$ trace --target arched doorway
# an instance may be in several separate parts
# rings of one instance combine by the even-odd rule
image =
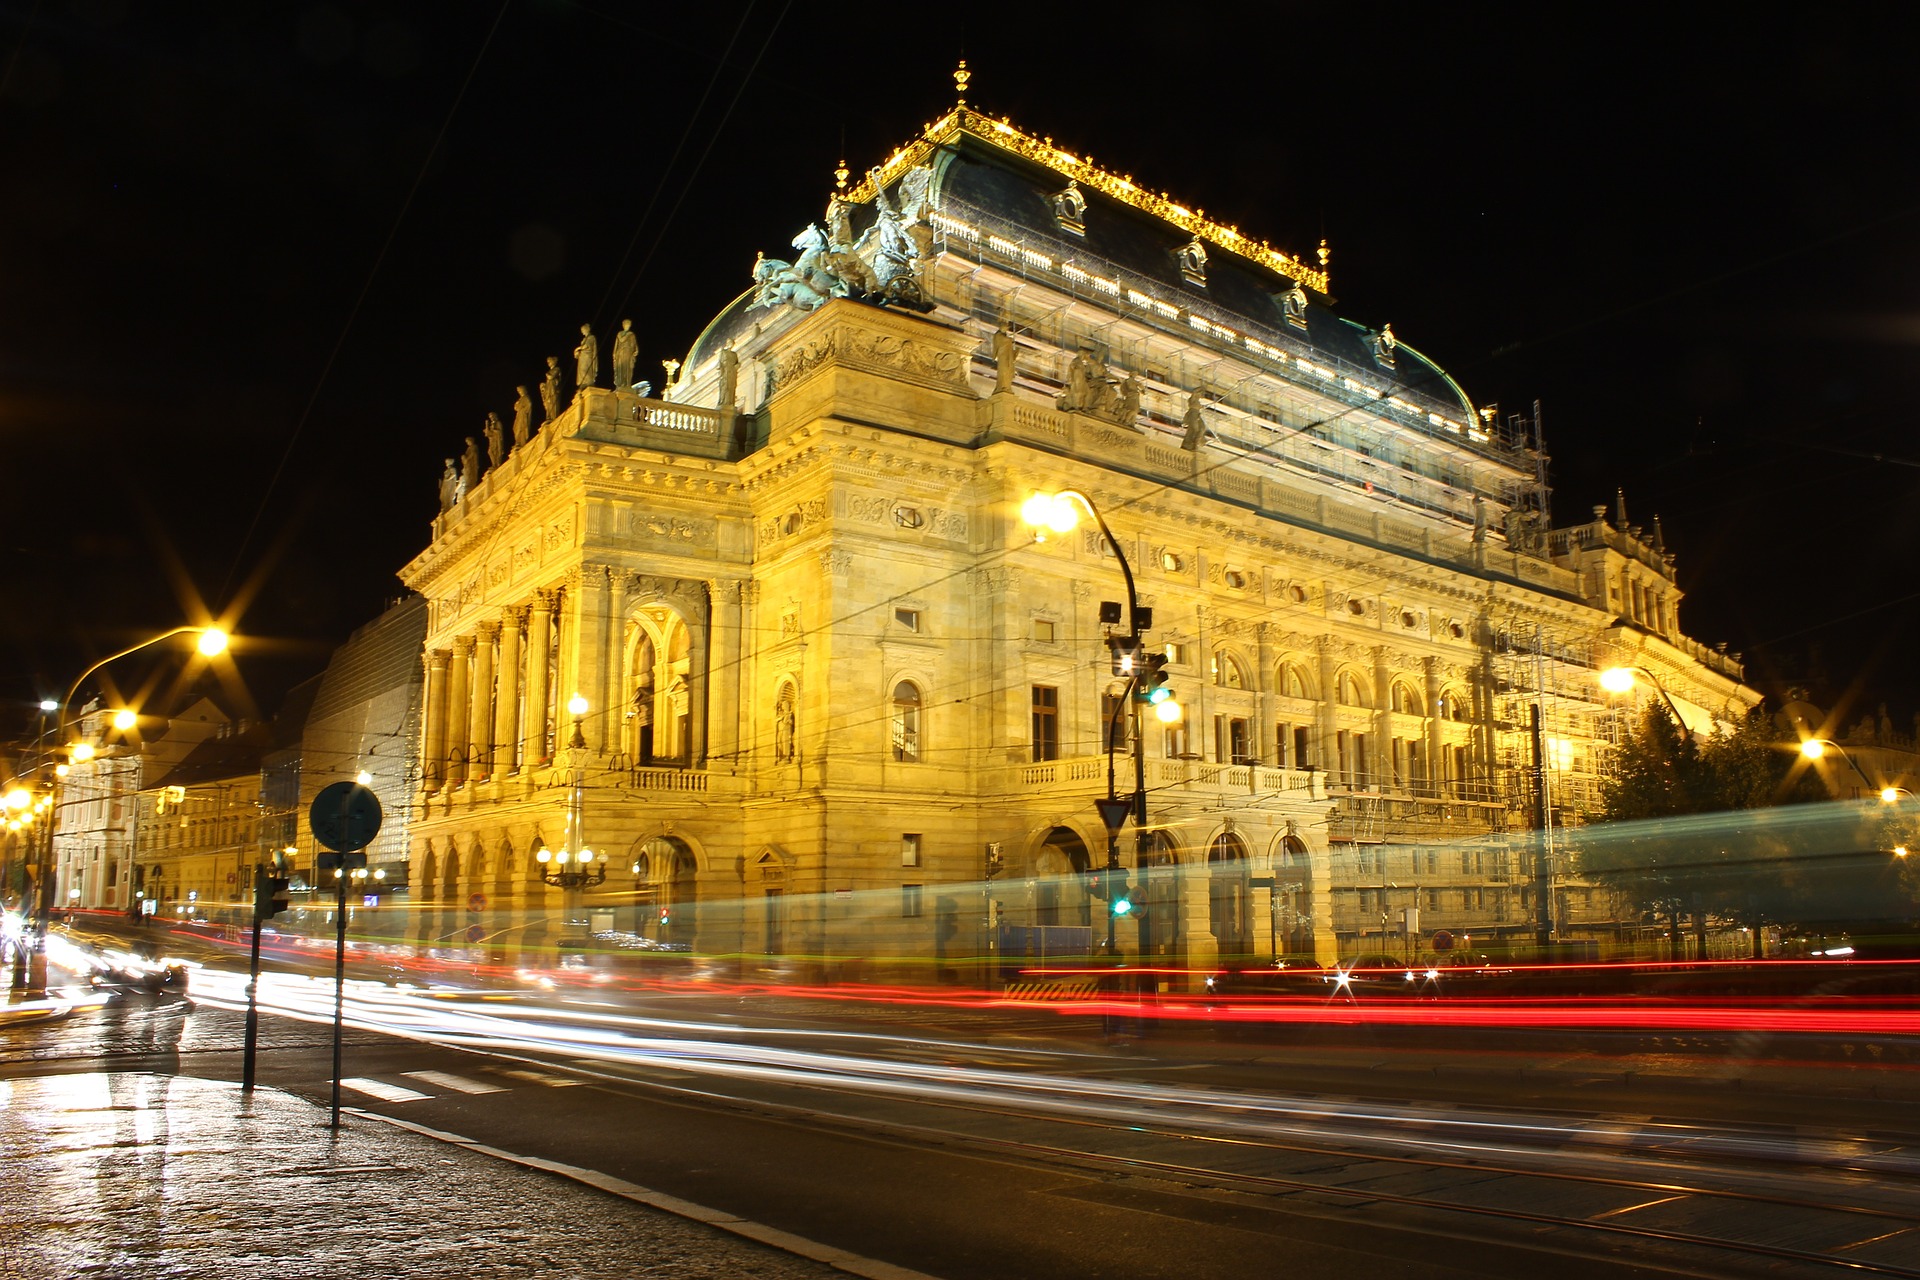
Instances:
[[[697,861],[690,848],[677,838],[665,835],[648,838],[634,854],[634,900],[638,917],[634,931],[659,942],[691,942],[698,930]]]
[[[1249,857],[1245,844],[1235,833],[1227,832],[1216,838],[1208,849],[1209,893],[1209,928],[1216,940],[1220,957],[1224,959],[1247,956],[1251,951],[1250,908],[1251,894]]]
[[[1149,846],[1139,852],[1139,864],[1134,877],[1134,896],[1140,954],[1143,960],[1151,957],[1175,963],[1180,957],[1181,947],[1179,923],[1179,872],[1174,846],[1163,832],[1153,832]]]
[[[1288,833],[1280,842],[1275,866],[1273,907],[1278,950],[1282,956],[1302,957],[1310,961],[1315,954],[1311,871],[1308,848],[1298,835]]]
[[[1033,923],[1038,927],[1089,926],[1091,921],[1091,900],[1087,890],[1086,876],[1091,866],[1091,858],[1086,845],[1072,829],[1057,827],[1052,829],[1034,859],[1034,874],[1029,883],[1032,894]]]

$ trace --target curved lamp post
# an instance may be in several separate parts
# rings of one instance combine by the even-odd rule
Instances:
[[[189,634],[197,636],[196,647],[203,656],[212,657],[226,652],[230,639],[228,633],[217,627],[184,625],[154,635],[94,662],[73,681],[64,700],[58,706],[57,743],[66,749],[68,760],[56,766],[46,811],[46,828],[39,841],[40,862],[36,883],[35,919],[32,928],[32,964],[27,986],[43,991],[45,987],[45,936],[55,903],[52,883],[55,816],[59,808],[56,792],[71,763],[84,763],[96,757],[94,744],[84,740],[68,745],[66,739],[71,707],[86,679],[110,663],[170,639]],[[138,720],[130,710],[114,711],[110,723],[121,733],[133,728]],[[42,701],[42,711],[55,710]]]
[[[1106,865],[1098,875],[1106,891],[1108,925],[1106,947],[1109,958],[1117,956],[1116,929],[1118,916],[1132,911],[1118,849],[1119,832],[1130,808],[1136,825],[1136,872],[1146,867],[1148,844],[1144,755],[1138,692],[1141,688],[1142,663],[1141,633],[1151,627],[1151,611],[1140,609],[1134,578],[1126,554],[1089,496],[1071,489],[1053,493],[1035,492],[1020,507],[1023,521],[1035,530],[1036,541],[1045,541],[1046,532],[1068,534],[1078,525],[1081,509],[1093,519],[1117,560],[1127,592],[1127,638],[1108,637],[1115,658],[1114,673],[1127,679],[1107,732],[1108,796],[1095,802],[1108,835]],[[1114,758],[1119,714],[1132,706],[1136,789],[1130,800],[1117,796]],[[1154,703],[1157,717],[1165,723],[1177,722],[1183,713],[1175,699],[1168,696]]]
[[[1906,788],[1874,782],[1855,759],[1837,742],[1829,738],[1809,737],[1799,743],[1798,750],[1805,760],[1816,762],[1824,758],[1829,751],[1837,752],[1851,767],[1867,786],[1883,803],[1894,804],[1903,794],[1911,798],[1913,793]]]
[[[1658,693],[1667,710],[1683,733],[1692,733],[1673,699],[1659,679],[1644,667],[1637,665],[1623,665],[1606,668],[1599,673],[1598,680],[1602,688],[1610,694],[1621,695],[1632,693],[1642,677]]]

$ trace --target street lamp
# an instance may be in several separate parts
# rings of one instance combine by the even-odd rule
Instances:
[[[1179,720],[1182,711],[1165,685],[1165,655],[1144,652],[1140,636],[1153,625],[1151,611],[1140,607],[1128,557],[1091,499],[1077,490],[1064,490],[1057,493],[1033,493],[1021,506],[1022,519],[1035,530],[1035,541],[1044,541],[1047,531],[1065,535],[1078,526],[1081,508],[1094,520],[1119,565],[1127,592],[1126,636],[1109,635],[1108,642],[1113,654],[1113,673],[1127,680],[1107,731],[1108,795],[1096,803],[1108,836],[1106,865],[1098,874],[1108,908],[1107,956],[1115,957],[1117,918],[1133,911],[1124,869],[1119,861],[1118,840],[1129,806],[1136,826],[1136,871],[1148,865],[1146,793],[1140,706],[1143,697],[1154,705],[1158,719],[1170,724]],[[1120,714],[1130,705],[1133,717],[1135,791],[1130,803],[1117,795],[1114,756]],[[1119,623],[1118,609],[1108,615],[1104,604],[1102,622]]]
[[[1597,678],[1602,688],[1610,694],[1621,695],[1632,694],[1641,676],[1659,694],[1667,710],[1683,733],[1692,733],[1673,699],[1659,679],[1645,668],[1637,665],[1611,666],[1601,671]]]
[[[544,883],[563,889],[563,912],[566,928],[580,927],[584,936],[591,934],[584,913],[584,890],[604,883],[607,875],[607,859],[604,851],[597,853],[584,844],[584,752],[586,745],[580,723],[589,708],[587,700],[576,692],[567,705],[573,719],[573,730],[569,746],[574,754],[563,847],[556,851],[543,846],[536,851]]]
[[[1877,795],[1880,801],[1886,804],[1895,804],[1902,793],[1911,797],[1913,793],[1902,787],[1875,783],[1853,757],[1838,743],[1829,738],[1809,737],[1799,743],[1799,752],[1808,762],[1817,762],[1824,758],[1829,750],[1836,752],[1847,762],[1867,786],[1869,791]]]

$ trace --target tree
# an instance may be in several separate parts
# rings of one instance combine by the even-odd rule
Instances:
[[[1617,754],[1615,775],[1602,788],[1602,814],[1618,830],[1582,835],[1581,868],[1667,921],[1674,951],[1678,955],[1681,912],[1690,914],[1703,952],[1709,914],[1741,920],[1751,929],[1757,955],[1762,924],[1779,920],[1795,899],[1795,841],[1791,824],[1772,823],[1753,811],[1824,797],[1815,778],[1792,768],[1792,756],[1779,747],[1771,719],[1760,707],[1698,744],[1661,704],[1650,704]],[[1744,810],[1749,816],[1739,820],[1726,816]]]

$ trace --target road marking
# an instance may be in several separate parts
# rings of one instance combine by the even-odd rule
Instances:
[[[762,1244],[804,1257],[868,1280],[938,1280],[931,1275],[835,1247],[657,1191],[583,1167],[505,1151],[456,1134],[376,1113],[350,1109],[355,1114],[522,1166],[550,1172],[658,1210],[703,1223]]]
[[[568,1078],[548,1075],[528,1070],[494,1068],[497,1074],[549,1087],[561,1088],[568,1087],[576,1087],[582,1082]]]
[[[1831,1251],[1839,1253],[1877,1243],[1910,1233],[1915,1228],[1909,1227],[1905,1227],[1880,1235],[1838,1246]]]
[[[429,1098],[433,1096],[402,1087],[385,1083],[371,1078],[344,1078],[339,1082],[344,1087],[387,1102],[404,1102]]]
[[[483,1094],[505,1091],[504,1087],[489,1084],[445,1072],[422,1070],[401,1073],[406,1076],[433,1085],[467,1094]]]

